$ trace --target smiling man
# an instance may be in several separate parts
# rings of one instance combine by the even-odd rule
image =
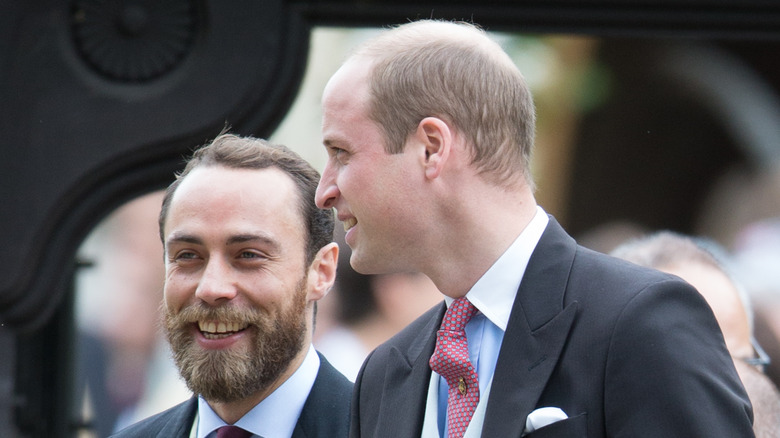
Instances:
[[[335,279],[338,247],[332,240],[333,214],[316,208],[313,201],[319,175],[309,164],[285,147],[272,145],[262,140],[224,134],[196,152],[184,170],[166,192],[160,216],[160,230],[165,250],[164,325],[180,374],[197,397],[121,431],[116,437],[276,437],[347,436],[351,384],[311,347],[316,302],[328,293]]]
[[[446,437],[633,437],[752,437],[751,408],[712,312],[697,291],[680,279],[581,248],[535,200],[531,163],[535,125],[533,99],[522,75],[503,49],[477,26],[423,19],[389,29],[358,47],[326,84],[322,100],[322,137],[328,156],[315,201],[322,208],[336,210],[345,227],[351,265],[360,273],[423,272],[433,281],[445,300],[371,353],[356,378],[350,432],[351,438]]]

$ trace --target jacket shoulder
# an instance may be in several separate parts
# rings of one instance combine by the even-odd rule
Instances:
[[[193,396],[192,398],[169,409],[133,424],[112,435],[111,438],[139,438],[166,437],[175,438],[179,437],[184,438],[188,437],[191,430],[197,409],[197,398]]]

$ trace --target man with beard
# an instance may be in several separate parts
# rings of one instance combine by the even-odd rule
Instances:
[[[311,347],[316,302],[328,293],[334,281],[337,267],[338,245],[332,241],[333,213],[317,209],[313,202],[319,174],[293,151],[258,139],[222,134],[207,146],[197,150],[185,168],[165,193],[159,223],[165,252],[164,327],[176,363],[185,382],[196,395],[188,401],[122,430],[115,437],[280,437],[347,436],[351,384]]]

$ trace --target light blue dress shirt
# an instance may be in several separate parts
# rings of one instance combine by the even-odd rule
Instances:
[[[532,220],[504,253],[474,285],[465,296],[480,311],[471,318],[465,328],[469,351],[470,360],[476,367],[479,381],[480,399],[486,402],[489,395],[486,390],[492,380],[501,345],[515,298],[529,260],[549,221],[547,214],[541,207],[537,207],[537,211]],[[433,377],[438,379],[438,429],[441,437],[446,436],[446,414],[448,386],[446,381],[433,372]],[[444,297],[448,307],[454,300],[449,297]]]
[[[292,434],[301,412],[319,371],[320,360],[313,346],[310,345],[307,354],[299,368],[280,386],[234,424],[253,433],[255,437],[272,438],[289,438]],[[198,401],[197,432],[197,438],[216,438],[216,429],[223,426],[227,425],[211,408],[203,398],[199,397]]]

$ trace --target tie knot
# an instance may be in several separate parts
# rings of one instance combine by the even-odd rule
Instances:
[[[246,430],[236,426],[224,426],[217,429],[217,438],[248,438],[252,436],[252,433],[247,431]]]
[[[465,297],[461,297],[452,302],[450,306],[447,310],[444,316],[441,327],[442,329],[454,331],[460,331],[464,330],[465,326],[477,310],[469,300]]]

